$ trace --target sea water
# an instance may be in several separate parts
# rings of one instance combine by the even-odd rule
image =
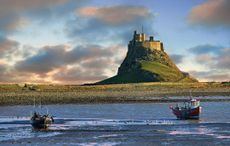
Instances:
[[[8,145],[8,144],[23,145],[103,145],[107,146],[112,145],[174,145],[178,146],[191,145],[191,146],[198,145],[230,145],[230,102],[201,102],[202,112],[199,120],[177,120],[168,107],[176,103],[139,103],[117,104],[75,104],[53,105],[47,105],[50,114],[54,115],[55,123],[50,126],[48,130],[33,130],[29,122],[29,118],[32,111],[35,110],[32,106],[0,106],[0,145]],[[46,108],[41,109],[37,108],[42,112],[46,113]]]

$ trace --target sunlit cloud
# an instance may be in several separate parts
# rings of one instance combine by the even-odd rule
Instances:
[[[206,81],[211,81],[215,80],[220,81],[226,81],[230,79],[230,61],[229,57],[230,53],[230,48],[226,48],[218,46],[206,45],[199,45],[201,46],[194,47],[189,49],[189,51],[195,55],[194,61],[199,64],[204,66],[206,69],[202,71],[198,71],[194,70],[189,72],[201,80]]]
[[[30,21],[24,17],[22,17],[18,15],[10,15],[12,16],[8,16],[1,18],[0,19],[1,19],[0,24],[0,35],[11,33],[16,31],[22,28],[24,28],[30,24]]]
[[[230,1],[228,0],[208,0],[208,1],[193,8],[189,16],[189,22],[192,24],[204,25],[213,26],[230,26]]]
[[[214,60],[216,58],[209,54],[200,54],[202,55],[197,55],[196,57],[196,61],[202,64],[207,64]]]
[[[17,49],[17,48],[19,45],[19,43],[17,41],[13,40],[11,40],[7,38],[0,37],[0,54],[1,52],[0,57],[4,55],[4,52],[8,52],[12,50]]]
[[[113,6],[109,7],[99,7],[101,8],[95,7],[85,7],[80,9],[76,11],[76,14],[79,15],[87,17],[93,17],[100,20],[112,25],[124,24],[124,23],[132,21],[141,17],[150,17],[151,15],[151,11],[150,13],[149,9],[143,7],[125,6]]]
[[[1,12],[0,16],[8,15],[9,13],[25,11],[30,9],[34,9],[44,7],[49,7],[62,4],[67,2],[69,0],[30,0],[32,1],[24,0],[1,0],[0,11]]]
[[[123,44],[126,48],[127,43],[132,36],[132,32],[136,29],[140,30],[143,25],[148,32],[149,33],[154,33],[153,24],[155,18],[154,14],[147,8],[139,6],[120,6],[95,7],[87,7],[77,8],[75,11],[75,17],[74,17],[66,23],[66,30],[68,37],[82,43],[90,43],[99,44],[105,46],[113,45],[115,44],[119,45]]]
[[[219,82],[224,81],[229,81],[230,77],[230,74],[222,72],[215,71],[211,70],[213,71],[190,71],[190,74],[197,77],[200,81],[218,81],[216,82],[221,81]]]
[[[36,11],[40,10],[41,12],[44,11],[44,7],[45,8],[49,9],[51,7],[62,4],[66,3],[69,0],[30,0],[32,1],[24,0],[1,0],[0,3],[0,20],[1,18],[0,25],[0,36],[2,32],[4,34],[10,33],[14,31],[24,27],[30,24],[30,20],[24,16],[23,15],[27,13],[25,12],[31,13],[36,10]]]
[[[67,51],[66,46],[67,48],[69,47],[64,45],[61,45],[57,46],[46,46],[40,49],[40,51],[36,54],[24,60],[17,62],[16,67],[17,70],[35,73],[40,73],[40,74],[49,72],[56,68],[79,61],[79,62],[83,60],[92,59],[102,57],[112,56],[112,52],[109,50],[103,50],[98,46],[89,46],[85,47],[81,46],[75,48],[69,51]]]
[[[81,84],[89,82],[91,83],[93,82],[107,78],[108,76],[105,75],[104,68],[95,69],[97,68],[91,69],[86,69],[83,67],[72,67],[74,68],[60,70],[60,71],[53,75],[53,79],[57,81],[59,81],[59,83],[64,83],[73,84],[73,83],[77,84]]]

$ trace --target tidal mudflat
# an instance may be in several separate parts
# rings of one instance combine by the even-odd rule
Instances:
[[[199,120],[184,120],[186,121],[177,120],[171,112],[169,106],[175,103],[136,103],[114,104],[73,104],[51,105],[47,105],[49,112],[55,116],[55,122],[48,130],[42,131],[37,131],[32,129],[29,123],[29,116],[34,107],[28,105],[10,106],[0,106],[0,145],[74,145],[179,145],[230,145],[230,102],[201,102],[203,110]]]

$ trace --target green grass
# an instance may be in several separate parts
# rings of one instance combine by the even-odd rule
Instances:
[[[151,61],[141,61],[141,69],[150,73],[158,74],[160,76],[153,78],[155,79],[151,79],[142,72],[143,73],[137,72],[131,72],[115,76],[100,82],[98,83],[103,84],[113,84],[130,83],[149,82],[157,82],[161,81],[165,82],[170,81],[178,81],[184,78],[183,74],[178,70],[174,68],[172,68],[160,63]]]
[[[100,82],[100,84],[117,84],[132,83],[146,82],[150,82],[148,78],[147,78],[141,74],[137,72],[131,72],[129,73],[123,74],[114,76],[114,77],[109,78]],[[155,81],[160,81],[156,79]]]
[[[38,101],[42,99],[43,104],[50,104],[73,103],[84,103],[117,102],[121,102],[136,101],[134,102],[143,101],[160,101],[163,97],[182,96],[189,96],[191,91],[193,96],[217,95],[230,96],[230,84],[214,83],[183,83],[179,82],[175,83],[171,82],[150,82],[148,83],[142,83],[122,84],[100,85],[90,85],[86,86],[74,85],[27,85],[30,86],[34,86],[37,90],[27,90],[23,87],[16,84],[0,85],[0,105],[30,104],[33,105],[34,97]]]
[[[146,61],[142,60],[141,62],[140,60],[141,68],[141,73],[140,70],[135,72],[134,71],[118,75],[115,76],[105,80],[99,82],[98,84],[113,84],[132,83],[151,82],[160,82],[158,81],[165,82],[196,82],[198,81],[194,79],[189,76],[184,76],[181,72],[181,71],[176,68],[170,67],[168,66],[155,61]],[[153,74],[151,73],[158,75],[154,77],[149,77],[148,73]]]
[[[159,75],[160,75],[160,79],[163,81],[178,81],[183,78],[183,74],[178,70],[174,68],[172,68],[160,63],[151,61],[152,62],[148,61],[141,61],[141,65],[142,69],[147,71],[155,73]]]

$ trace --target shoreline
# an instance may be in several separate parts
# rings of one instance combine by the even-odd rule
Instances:
[[[96,97],[92,98],[72,98],[70,101],[68,98],[68,100],[64,97],[60,100],[53,101],[51,100],[47,100],[42,97],[41,100],[42,105],[51,105],[74,104],[113,104],[140,103],[168,103],[183,102],[188,100],[189,98],[190,100],[190,96],[174,96],[166,97],[154,96],[152,97],[112,97],[100,98]],[[205,95],[207,96],[192,96],[192,98],[197,99],[198,99],[202,102],[230,102],[230,96],[228,95],[225,96],[221,95],[213,95],[209,96]],[[16,100],[5,102],[3,103],[1,100],[0,105],[1,106],[8,106],[27,105],[33,105],[33,102],[30,101],[34,99],[29,98],[26,100],[21,100],[21,98],[19,98]],[[36,100],[39,100],[39,101],[36,101],[37,104],[40,103],[40,98],[41,97],[36,98]],[[27,101],[29,100],[30,102]]]
[[[84,104],[117,103],[152,103],[156,102],[160,103],[169,102],[182,102],[186,100],[191,96],[204,102],[230,101],[230,84],[214,83],[140,83],[138,84],[127,84],[105,85],[93,85],[88,86],[70,85],[29,85],[26,87],[21,87],[16,84],[4,85],[0,85],[0,106],[5,105],[33,105],[35,100],[37,105],[41,101],[43,105],[52,104]]]
[[[64,103],[53,103],[41,104],[44,105],[74,105],[72,104],[77,105],[94,104],[133,104],[138,103],[142,104],[147,103],[160,103],[164,104],[165,103],[181,103],[187,100],[138,100],[140,101],[134,100],[130,100],[128,101],[107,101],[103,102],[105,101],[95,102],[80,102]],[[230,99],[202,99],[200,100],[202,103],[207,102],[230,102]],[[29,105],[34,106],[31,104],[25,104],[21,103],[23,104],[1,104],[0,106],[25,106]]]

